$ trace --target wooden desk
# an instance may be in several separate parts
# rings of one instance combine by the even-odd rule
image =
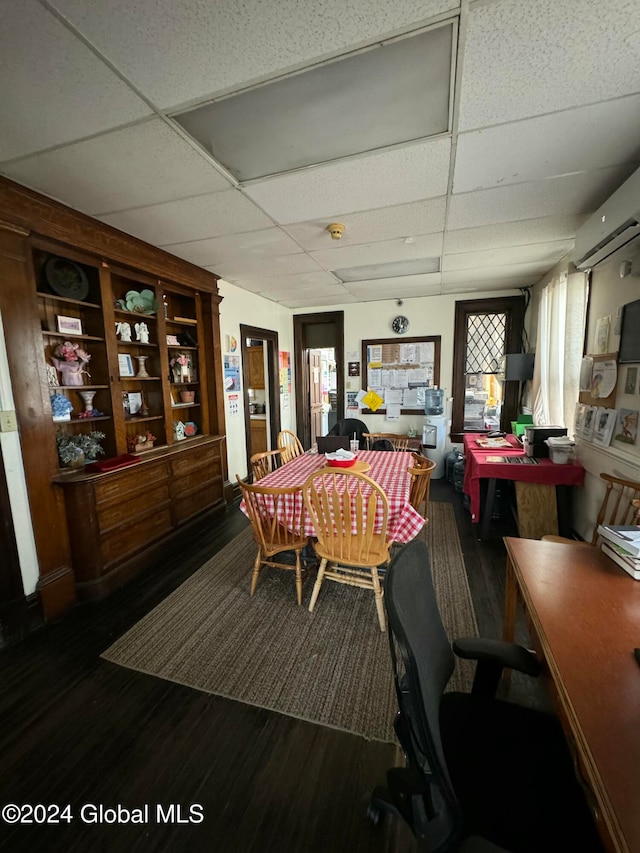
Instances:
[[[525,452],[519,441],[512,435],[507,435],[508,447],[488,449],[479,447],[475,439],[486,437],[481,434],[466,434],[464,438],[464,452],[466,461],[463,491],[470,497],[470,509],[473,523],[480,523],[480,539],[487,539],[489,535],[497,479],[515,481],[518,513],[518,526],[520,537],[537,539],[546,534],[556,534],[560,532],[568,536],[570,531],[566,529],[558,530],[559,509],[556,499],[556,487],[581,486],[584,481],[584,470],[579,463],[556,464],[545,458],[530,464],[494,461],[498,459],[527,459]],[[560,498],[565,502],[560,509],[565,528],[569,525],[569,503],[567,489],[563,487],[560,491]],[[486,499],[481,515],[480,480],[486,480],[488,484]]]
[[[581,777],[586,784],[588,796],[602,838],[608,851],[640,852],[640,809],[638,805],[638,785],[640,781],[640,669],[633,655],[634,647],[640,646],[640,582],[635,582],[595,547],[511,538],[504,539],[508,555],[503,639],[513,640],[518,594],[523,602],[536,651],[542,656],[551,679],[558,712]]]

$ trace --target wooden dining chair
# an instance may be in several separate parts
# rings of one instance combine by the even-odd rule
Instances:
[[[389,560],[390,543],[388,535],[389,506],[387,496],[379,485],[366,475],[344,469],[324,468],[311,474],[302,487],[305,506],[314,528],[317,541],[314,545],[320,564],[308,611],[313,612],[324,580],[328,579],[339,583],[373,590],[380,629],[386,631],[386,623],[382,598],[383,594],[378,568]]]
[[[254,563],[249,594],[253,597],[258,581],[260,572],[263,566],[275,567],[295,572],[296,597],[299,606],[302,601],[302,550],[308,543],[308,538],[304,532],[304,509],[301,501],[295,499],[300,493],[301,487],[278,488],[247,484],[236,475],[244,500],[247,514],[251,522],[254,539],[258,546],[258,550]],[[295,552],[295,565],[273,560],[273,557],[285,551]]]
[[[430,482],[431,476],[436,466],[436,462],[418,454],[413,453],[412,456],[412,465],[407,469],[411,476],[410,493],[410,504],[428,521],[427,516],[430,492]]]
[[[392,433],[364,433],[363,436],[367,443],[367,449],[369,450],[373,449],[373,444],[377,441],[386,440],[391,442],[395,451],[402,452],[408,451],[410,439],[406,436]]]
[[[254,482],[259,480],[279,467],[282,463],[281,457],[283,452],[279,449],[257,453],[250,457],[250,462],[252,469],[253,478]]]
[[[288,430],[283,430],[278,433],[277,444],[279,450],[280,448],[282,455],[282,464],[285,464],[295,458],[304,454],[304,450],[302,444],[296,434]]]
[[[605,491],[594,527],[590,543],[584,543],[594,546],[598,544],[599,537],[598,530],[598,525],[623,525],[637,523],[634,519],[638,518],[638,507],[640,507],[640,482],[632,481],[605,473],[601,473],[600,478],[605,484]],[[563,543],[571,543],[575,544],[576,540],[556,535],[544,535],[541,540]]]

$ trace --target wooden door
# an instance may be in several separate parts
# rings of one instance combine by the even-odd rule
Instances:
[[[317,436],[322,435],[322,405],[321,382],[321,355],[319,350],[309,350],[309,396],[311,420],[311,444],[315,443]]]

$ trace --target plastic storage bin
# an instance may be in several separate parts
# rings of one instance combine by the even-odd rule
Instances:
[[[565,436],[552,436],[545,440],[545,444],[547,444],[551,461],[557,464],[566,464],[572,462],[574,457],[575,447],[574,441]]]

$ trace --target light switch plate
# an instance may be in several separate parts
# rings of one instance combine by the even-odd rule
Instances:
[[[17,431],[17,425],[16,412],[11,410],[0,412],[0,432],[8,432]]]

